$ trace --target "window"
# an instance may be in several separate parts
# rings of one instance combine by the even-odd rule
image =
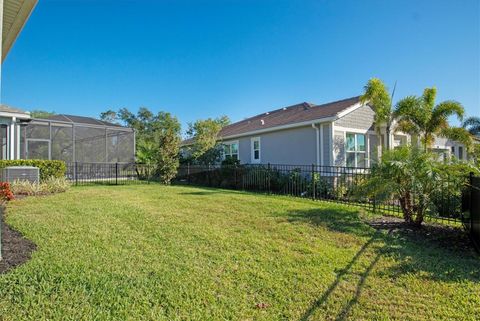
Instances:
[[[366,167],[366,139],[364,134],[346,133],[346,167]]]
[[[260,137],[253,137],[255,138],[251,138],[251,159],[252,163],[260,163],[261,161],[261,154],[260,147],[261,149],[260,142]]]
[[[454,156],[455,156],[455,146],[451,146],[451,155]]]
[[[238,142],[229,142],[227,143],[223,143],[223,159],[232,158],[236,160],[240,159],[239,158],[238,151]]]
[[[464,147],[460,146],[458,148],[458,159],[462,160],[463,158],[463,148]]]

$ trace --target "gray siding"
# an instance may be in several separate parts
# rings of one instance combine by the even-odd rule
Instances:
[[[251,163],[251,137],[260,137],[261,151],[261,163],[302,165],[310,165],[316,163],[316,130],[310,126],[302,127],[266,133],[245,137],[238,139],[239,143],[239,156],[241,164],[247,164]]]
[[[243,164],[247,164],[251,162],[251,154],[250,137],[243,137],[245,138],[240,138],[238,139],[239,143],[239,155],[240,163]]]
[[[359,129],[365,129],[374,130],[374,112],[372,108],[368,105],[364,105],[348,114],[335,121],[335,125],[343,127]]]

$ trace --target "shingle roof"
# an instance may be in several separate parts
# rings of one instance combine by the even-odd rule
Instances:
[[[335,116],[346,109],[356,104],[360,101],[360,96],[350,98],[324,104],[318,105],[305,102],[264,113],[251,117],[224,127],[219,134],[221,138],[240,135],[259,130],[270,129],[274,130],[276,127],[295,124],[308,121],[319,120]],[[193,139],[187,139],[182,142],[184,146],[192,143]]]
[[[0,112],[6,112],[11,113],[22,114],[29,115],[29,113],[23,110],[9,106],[4,104],[0,104]]]
[[[59,115],[54,115],[44,118],[50,120],[55,120],[65,122],[81,124],[106,126],[117,127],[124,127],[120,125],[100,120],[90,117],[79,116],[63,114],[57,114]]]
[[[223,137],[238,135],[249,132],[271,128],[303,122],[331,117],[352,106],[359,102],[359,96],[350,98],[329,103],[320,105],[316,105],[306,102],[264,113],[258,115],[229,125],[223,128],[219,135]]]

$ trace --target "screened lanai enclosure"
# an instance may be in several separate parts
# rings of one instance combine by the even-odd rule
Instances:
[[[43,159],[62,160],[68,163],[130,163],[135,161],[135,134],[133,129],[87,117],[64,115],[55,115],[45,119],[32,119],[28,122],[19,123],[19,150],[21,159]]]

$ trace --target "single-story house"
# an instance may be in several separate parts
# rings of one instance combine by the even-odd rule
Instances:
[[[374,110],[367,104],[363,104],[359,96],[319,105],[305,102],[263,113],[229,125],[223,128],[219,134],[219,139],[224,147],[224,157],[231,157],[238,160],[243,164],[282,164],[361,167],[370,167],[377,159],[386,140],[385,129],[381,129],[380,136],[374,127]],[[466,152],[464,147],[457,143],[444,139],[437,139],[434,146],[437,151],[448,154],[454,153],[460,158],[466,158]],[[411,136],[400,132],[391,133],[392,148],[403,144],[411,143]],[[192,140],[186,140],[183,145],[191,144]]]

